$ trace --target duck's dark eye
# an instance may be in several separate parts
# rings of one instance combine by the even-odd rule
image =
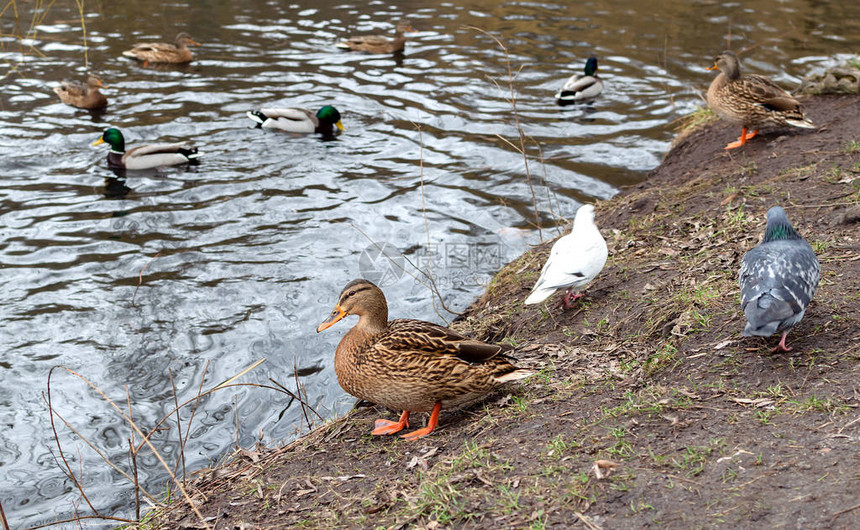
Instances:
[[[353,296],[355,295],[355,291],[351,291],[346,295],[349,297]]]

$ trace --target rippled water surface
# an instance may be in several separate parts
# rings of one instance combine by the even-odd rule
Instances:
[[[60,468],[45,399],[50,367],[62,365],[91,381],[148,430],[174,407],[174,385],[180,403],[266,359],[236,382],[269,385],[269,377],[295,391],[297,377],[315,410],[328,417],[347,410],[353,402],[337,385],[332,366],[333,349],[351,321],[317,336],[315,327],[330,311],[343,284],[368,275],[384,284],[392,316],[449,320],[412,264],[432,273],[447,306],[459,311],[480,293],[494,271],[538,241],[537,219],[546,237],[583,202],[609,198],[623,186],[640,182],[668,148],[674,119],[694,109],[713,74],[703,70],[732,34],[732,48],[751,47],[744,66],[792,87],[809,69],[831,63],[831,55],[858,51],[860,11],[855,2],[764,1],[751,10],[720,2],[635,2],[383,2],[179,2],[87,2],[85,51],[80,17],[70,1],[39,12],[28,35],[0,38],[3,77],[0,99],[0,378],[0,500],[14,528],[90,512]],[[125,472],[129,430],[108,403],[81,379],[61,369],[50,382],[56,423],[66,456],[97,508],[108,514],[131,516],[133,501],[130,483],[62,424],[67,421]],[[204,396],[193,417],[185,450],[189,470],[223,456],[237,442],[248,447],[262,431],[265,443],[278,444],[298,434],[304,420],[298,403],[273,390],[245,385]],[[123,129],[129,147],[146,141],[192,139],[205,154],[201,165],[135,173],[119,180],[105,166],[106,149],[90,145],[108,125]],[[327,103],[339,107],[347,131],[332,141],[252,129],[244,111],[261,106],[301,106],[316,109]],[[186,30],[199,41],[196,62],[186,67],[150,68],[120,57],[137,40],[169,39]],[[84,78],[84,57],[108,84],[109,109],[98,116],[60,104],[50,88],[65,77]],[[350,54],[333,48],[337,39],[350,33],[389,32],[403,15],[415,26],[403,57]],[[551,95],[591,55],[598,55],[607,90],[594,105],[560,109]],[[506,55],[493,40],[470,25],[500,36],[509,52],[520,122],[527,137],[536,209],[522,157],[507,142],[519,142],[508,86]],[[149,451],[140,453],[140,479],[148,491],[160,497],[167,475]],[[0,15],[2,35],[25,33],[34,16],[31,2],[17,2],[20,25],[9,10]],[[180,444],[173,421],[153,438],[163,457],[175,463]],[[405,255],[406,274],[379,257],[373,243]]]

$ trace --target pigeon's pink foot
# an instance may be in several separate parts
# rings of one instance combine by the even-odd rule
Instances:
[[[773,352],[789,352],[793,350],[793,348],[787,346],[785,343],[787,337],[788,331],[784,331],[780,343],[774,348]]]
[[[581,293],[572,294],[571,289],[568,289],[560,304],[566,311],[574,307],[574,302],[585,295]]]

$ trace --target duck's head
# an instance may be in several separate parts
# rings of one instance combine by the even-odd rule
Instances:
[[[360,319],[359,324],[370,323],[376,326],[384,327],[387,322],[388,314],[387,302],[383,293],[376,285],[367,280],[359,279],[352,281],[345,286],[340,294],[338,302],[328,318],[318,326],[317,333],[327,329],[343,318],[350,315],[358,315]]]
[[[738,59],[734,52],[726,50],[714,58],[714,64],[706,70],[713,70],[718,69],[729,77],[733,79],[738,77],[740,68]]]
[[[91,145],[99,145],[103,143],[106,143],[110,145],[112,150],[121,153],[125,152],[124,138],[121,132],[115,128],[110,128],[105,130],[101,137]]]
[[[190,45],[199,45],[199,43],[194,40],[191,35],[185,32],[180,32],[176,37],[175,41],[178,47],[182,47]]]
[[[589,76],[593,76],[597,72],[598,68],[598,62],[596,57],[590,57],[587,61],[584,70],[585,75]]]
[[[87,84],[90,89],[101,88],[107,88],[102,82],[101,78],[93,74],[90,74],[87,81]]]
[[[417,31],[411,26],[410,21],[404,19],[398,22],[395,28],[396,33],[413,33]]]
[[[320,121],[335,125],[340,131],[344,130],[341,120],[341,116],[338,110],[332,106],[326,105],[319,110],[316,114],[316,116]]]

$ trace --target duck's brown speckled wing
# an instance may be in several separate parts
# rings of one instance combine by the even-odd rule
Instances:
[[[480,363],[488,361],[510,348],[506,346],[486,343],[460,335],[447,328],[423,321],[406,319],[399,319],[390,322],[387,332],[378,338],[375,346],[377,350],[400,351],[406,354],[410,352],[425,354],[429,356],[448,357],[454,357],[469,363]]]
[[[391,39],[387,37],[379,35],[368,35],[366,36],[354,36],[349,38],[345,41],[352,45],[358,46],[383,47],[391,43]]]
[[[799,107],[799,102],[784,90],[769,79],[763,76],[750,74],[743,77],[740,81],[745,92],[749,94],[751,98],[773,110],[793,110]]]

